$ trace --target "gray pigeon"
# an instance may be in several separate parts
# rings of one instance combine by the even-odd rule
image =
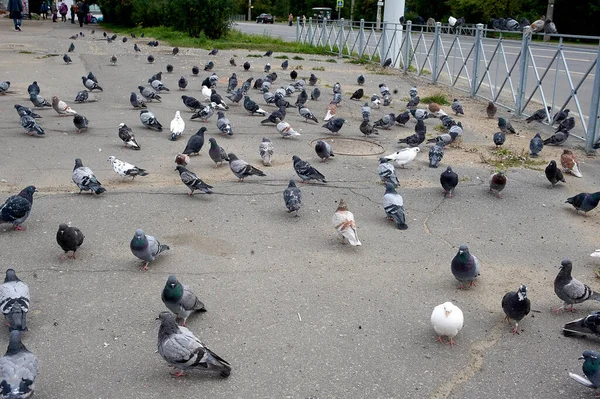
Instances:
[[[303,181],[307,182],[311,180],[323,181],[323,183],[327,183],[324,175],[323,175],[306,161],[302,160],[298,156],[294,155],[292,158],[293,160],[294,168],[297,174]]]
[[[158,100],[156,101],[162,102],[161,97],[153,88],[145,86],[138,86],[138,89],[143,98],[149,101]]]
[[[173,376],[178,377],[183,375],[184,371],[191,369],[197,369],[205,371],[218,373],[225,378],[229,377],[231,371],[231,367],[229,363],[217,355],[208,348],[185,327],[177,325],[176,316],[169,312],[161,312],[159,316],[161,323],[158,333],[158,352],[168,364],[174,367],[175,372]]]
[[[141,148],[137,142],[131,128],[128,127],[124,122],[119,125],[118,135],[120,139],[124,142],[125,146],[128,146],[135,150],[140,150]]]
[[[33,186],[26,186],[18,195],[14,195],[8,198],[0,208],[0,223],[12,223],[15,230],[25,230],[21,225],[23,224],[28,217],[32,208],[33,202],[33,194],[38,190]]]
[[[154,115],[153,113],[146,109],[142,109],[140,112],[140,120],[144,126],[150,129],[158,131],[162,131],[162,126],[158,121]]]
[[[475,256],[471,255],[466,244],[462,244],[459,248],[458,252],[451,262],[451,271],[454,276],[461,284],[459,289],[465,289],[464,284],[468,282],[470,286],[475,286],[475,280],[480,274],[480,268],[478,260]]]
[[[364,121],[363,121],[359,127],[359,130],[364,134],[367,136],[371,135],[372,134],[379,134],[379,132],[368,123],[370,122]]]
[[[600,200],[600,192],[588,193],[583,192],[569,198],[564,202],[571,204],[575,208],[577,212],[582,211],[586,214],[597,207]]]
[[[179,173],[182,181],[191,191],[188,196],[192,196],[195,190],[199,190],[203,192],[208,194],[212,194],[212,189],[213,187],[207,184],[193,172],[189,171],[183,165],[179,165],[175,168]]]
[[[38,124],[34,118],[28,115],[22,115],[20,119],[20,123],[23,128],[24,128],[26,133],[31,135],[36,134],[39,136],[41,136],[45,135],[45,132],[42,127]]]
[[[85,236],[83,234],[77,227],[68,226],[67,224],[60,224],[57,232],[56,237],[57,242],[64,252],[65,253],[61,256],[61,260],[65,260],[67,252],[72,252],[70,258],[75,259],[76,255],[75,254],[77,250],[82,244]]]
[[[295,212],[295,216],[298,216],[298,212],[301,206],[302,196],[300,188],[297,187],[295,181],[290,178],[288,186],[284,191],[283,195],[286,206],[288,210],[288,213]]]
[[[570,311],[574,312],[573,305],[589,300],[593,300],[600,301],[600,294],[596,293],[588,286],[573,278],[571,274],[572,272],[572,262],[566,259],[561,262],[560,270],[554,281],[554,290],[557,296],[564,302],[561,307],[553,309],[554,312],[560,312],[566,309],[567,305],[570,305]]]
[[[168,245],[162,245],[155,237],[144,234],[143,230],[137,229],[130,243],[130,248],[132,252],[137,258],[141,259],[144,263],[141,269],[144,270],[148,270],[149,263],[155,260],[158,255],[163,252],[170,249]]]
[[[207,122],[214,114],[214,108],[212,104],[208,104],[199,110],[191,116],[191,119],[200,119],[204,122]]]
[[[229,78],[228,83],[227,92],[231,92],[235,90],[238,85],[238,81],[237,77],[235,73],[232,73],[232,76]]]
[[[454,111],[456,115],[460,115],[458,114],[464,115],[463,107],[462,106],[459,101],[455,98],[452,103],[451,106],[452,111]]]
[[[7,399],[12,398],[30,398],[34,394],[35,388],[35,382],[38,372],[38,360],[36,356],[25,347],[21,341],[21,331],[15,330],[10,333],[8,348],[4,356],[0,358],[0,386],[2,390],[2,397]]]
[[[264,137],[259,145],[259,153],[263,161],[263,165],[267,166],[271,166],[271,158],[273,155],[274,151],[274,147],[270,139]]]
[[[334,133],[338,133],[344,124],[346,119],[342,118],[333,118],[328,121],[328,122],[321,126],[327,129],[331,132]]]
[[[309,119],[318,124],[318,120],[310,110],[303,105],[298,105],[300,117],[301,115],[305,120],[306,123]]]
[[[73,117],[73,123],[74,125],[77,129],[77,134],[81,133],[82,129],[87,131],[89,123],[88,119],[84,116],[80,114],[75,114]]]
[[[216,124],[218,129],[222,134],[233,135],[233,132],[231,124],[229,120],[222,111],[218,111],[218,118]]]
[[[28,285],[20,280],[13,269],[9,267],[6,271],[4,283],[0,287],[0,307],[10,331],[16,330],[21,331],[28,331],[26,318],[30,305],[30,297]]]
[[[36,119],[38,118],[42,118],[40,115],[34,112],[29,108],[15,103],[14,107],[20,116],[24,116],[26,115]]]
[[[184,105],[190,109],[190,111],[194,112],[205,107],[195,98],[190,96],[182,95],[181,97]]]
[[[368,102],[365,102],[361,109],[362,119],[363,117],[363,122],[367,122],[368,123],[370,121],[371,109]]]
[[[208,130],[204,127],[202,127],[193,135],[189,138],[185,148],[182,153],[188,155],[196,154],[197,155],[199,154],[204,144],[204,133]]]
[[[224,149],[218,145],[215,139],[211,137],[209,140],[210,145],[209,154],[211,158],[215,163],[215,167],[221,166],[224,161],[229,161],[229,157]]]
[[[387,161],[389,160],[383,157],[379,159],[380,163],[378,167],[378,174],[381,181],[385,183],[390,183],[395,187],[399,187],[399,181],[396,174],[394,166]]]
[[[147,107],[143,98],[138,94],[134,92],[131,92],[130,97],[130,101],[131,105],[135,108],[147,108]]]
[[[74,101],[78,103],[82,103],[88,101],[89,97],[89,93],[87,90],[83,90],[78,92]]]
[[[103,91],[102,87],[101,87],[95,82],[91,79],[87,78],[89,77],[82,76],[82,82],[85,87],[90,91],[97,90]]]
[[[384,129],[388,130],[395,125],[395,116],[394,112],[384,116],[378,120],[374,122],[374,127],[384,128]]]
[[[570,134],[568,130],[560,130],[547,139],[543,140],[543,144],[546,145],[554,145],[556,146],[564,144],[569,137],[569,133]]]
[[[90,168],[83,165],[81,159],[77,158],[75,161],[75,165],[72,174],[72,180],[78,187],[80,189],[79,194],[83,191],[90,191],[96,194],[100,194],[106,191],[106,189],[102,187],[100,182],[97,179],[93,172]]]
[[[65,54],[63,56],[63,60],[67,65],[73,62],[72,61],[72,60],[69,55]]]
[[[202,312],[206,312],[205,306],[198,298],[194,292],[187,286],[180,283],[175,276],[171,275],[168,279],[162,292],[161,299],[167,308],[176,315],[176,322],[181,326],[186,326],[187,319],[194,311]]]
[[[0,81],[0,94],[3,94],[9,90],[10,86],[10,81]],[[39,92],[35,94],[39,94]]]
[[[531,123],[533,121],[541,122],[547,118],[547,115],[550,115],[552,108],[548,106],[545,108],[540,109],[535,112],[529,117],[526,120],[527,123]]]
[[[382,201],[382,205],[387,215],[388,219],[392,220],[396,223],[396,227],[400,230],[406,230],[408,227],[406,223],[405,209],[404,209],[402,196],[397,192],[393,183],[387,181],[386,186],[386,190]]]
[[[239,103],[244,97],[244,93],[241,88],[237,88],[239,89],[234,90],[231,94],[227,96],[228,99],[234,103]]]
[[[74,43],[71,43],[68,49],[68,52],[73,52],[75,50],[75,46]]]
[[[52,104],[50,103],[41,96],[39,94],[31,93],[30,96],[30,100],[34,105],[36,107],[52,107]]]
[[[233,152],[228,154],[230,170],[237,176],[240,182],[244,180],[244,178],[253,175],[262,176],[266,176],[262,171],[256,168],[249,164],[245,161],[237,158],[237,157]]]
[[[40,94],[40,88],[37,82],[38,81],[33,81],[33,83],[32,84],[28,86],[28,94],[32,94],[33,93],[37,95]],[[3,86],[5,92],[10,86],[10,82],[3,82],[5,83]]]
[[[334,155],[330,144],[324,141],[320,140],[319,139],[316,143],[315,147],[315,151],[319,157],[322,161],[326,161],[329,157],[333,157]]]
[[[316,101],[320,98],[321,93],[319,88],[317,87],[316,87],[312,90],[311,95],[311,100]]]
[[[150,83],[152,88],[158,92],[163,91],[170,91],[160,80],[156,80],[156,79],[151,82]]]
[[[537,157],[539,153],[543,148],[544,144],[542,139],[541,138],[540,133],[536,133],[536,134],[531,140],[529,145],[530,151],[530,156],[533,157]]]

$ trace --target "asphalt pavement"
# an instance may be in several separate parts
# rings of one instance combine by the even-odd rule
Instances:
[[[488,193],[488,179],[493,168],[481,161],[480,154],[489,157],[495,122],[484,118],[485,104],[465,97],[463,148],[448,149],[439,169],[429,168],[426,145],[412,165],[398,171],[409,229],[402,232],[386,219],[381,204],[384,189],[377,176],[378,144],[386,154],[398,150],[397,139],[413,133],[413,121],[365,140],[359,130],[361,105],[350,100],[359,73],[367,74],[366,95],[374,93],[382,80],[399,91],[393,107],[373,111],[372,120],[401,108],[410,87],[417,83],[421,96],[437,92],[441,88],[397,74],[377,75],[351,64],[326,62],[329,57],[302,55],[303,60],[289,60],[302,76],[317,73],[323,98],[306,104],[322,120],[335,81],[341,82],[345,98],[337,113],[347,120],[340,137],[332,139],[334,152],[357,153],[368,148],[372,156],[337,155],[325,163],[320,162],[309,143],[330,135],[319,124],[307,123],[290,107],[286,120],[303,136],[283,140],[273,126],[260,126],[261,116],[249,117],[239,104],[227,111],[235,135],[223,138],[216,130],[215,116],[207,123],[191,121],[180,99],[182,93],[201,99],[200,85],[207,73],[191,77],[191,67],[214,59],[222,95],[232,71],[240,79],[264,77],[263,64],[269,61],[279,76],[273,87],[291,82],[279,59],[247,57],[264,53],[222,50],[213,58],[203,49],[183,49],[174,57],[169,46],[148,47],[149,38],[106,43],[99,27],[24,20],[22,33],[11,31],[12,21],[1,19],[0,80],[11,80],[11,90],[0,98],[0,202],[30,184],[37,186],[32,213],[21,232],[0,225],[3,266],[13,267],[30,288],[32,304],[24,344],[40,358],[36,398],[161,398],[168,397],[251,398],[542,398],[590,398],[593,392],[568,378],[568,372],[582,373],[578,358],[585,349],[598,349],[599,339],[564,338],[561,333],[562,324],[600,308],[594,301],[575,306],[579,314],[554,314],[549,310],[560,305],[552,284],[562,258],[573,260],[574,276],[600,291],[594,272],[599,265],[588,255],[599,247],[599,210],[579,216],[564,200],[582,191],[598,191],[599,160],[582,156],[578,141],[567,142],[580,156],[583,179],[566,176],[567,183],[551,189],[541,169],[508,169],[508,184],[501,199]],[[159,295],[170,273],[192,287],[209,311],[188,318],[188,328],[234,367],[228,380],[193,372],[175,380],[156,350],[159,311],[165,310]],[[189,137],[204,125],[222,147],[266,172],[267,177],[250,177],[240,184],[226,165],[215,170],[205,148],[187,166],[214,187],[215,194],[188,196],[172,162]],[[50,108],[39,111],[46,138],[25,136],[13,104],[30,105],[26,87],[36,79],[46,100],[56,95],[90,120],[89,130],[78,135],[70,117],[60,117]],[[160,102],[148,106],[166,128],[161,134],[144,128],[127,98],[161,69],[164,84],[171,89]],[[292,154],[307,160],[327,177],[328,183],[302,184],[303,204],[298,218],[286,212],[281,193],[295,175],[291,161]],[[450,300],[463,310],[466,322],[453,347],[438,343],[429,319],[434,306]],[[521,335],[513,335],[500,307],[502,296],[526,283],[534,311],[520,323]],[[461,291],[450,271],[450,261],[464,242],[479,259],[482,271],[475,287]],[[128,247],[137,227],[172,247],[144,272]],[[342,197],[356,217],[361,248],[341,244],[330,221]],[[75,260],[59,260],[62,253],[54,238],[60,222],[80,227],[86,238]],[[94,171],[107,190],[103,195],[79,194],[70,177],[75,157]],[[508,137],[506,146],[516,152],[525,147],[536,130],[549,137],[548,126],[529,125],[507,114],[523,138]],[[97,102],[77,104],[73,101],[87,72],[93,71],[105,91],[94,94]],[[111,155],[147,169],[150,175],[133,180],[115,175],[107,160]],[[462,179],[452,199],[444,199],[438,176],[450,163]],[[276,146],[273,167],[262,167],[257,148],[262,137],[269,137]],[[132,127],[142,150],[125,149],[116,132],[121,121]],[[169,141],[168,125],[178,109],[187,124],[178,142]],[[558,159],[561,148],[543,148],[541,160]],[[186,92],[177,91],[177,81],[182,75],[191,81]],[[61,57],[73,41],[72,64],[65,65]],[[250,96],[268,111],[260,93],[251,89]],[[433,137],[438,122],[427,119],[428,137]],[[7,344],[8,331],[0,334],[0,348]],[[249,73],[240,68],[246,59],[253,64]],[[82,30],[86,36],[72,41],[68,37]],[[116,67],[108,62],[113,53],[119,58]],[[173,74],[164,72],[168,62],[174,66]],[[146,62],[147,54],[154,54],[154,64]],[[143,52],[134,54],[134,41]],[[238,67],[228,65],[233,56]]]

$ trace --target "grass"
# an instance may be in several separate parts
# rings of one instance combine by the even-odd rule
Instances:
[[[292,57],[293,60],[305,60],[303,57],[299,56],[295,55],[297,56]]]
[[[499,170],[504,170],[511,168],[523,167],[535,170],[544,170],[539,166],[547,164],[542,160],[537,160],[530,158],[528,151],[522,149],[520,153],[517,153],[507,148],[501,148],[491,152],[491,157],[486,157],[480,153],[481,161],[490,165]]]
[[[421,98],[420,102],[424,104],[428,104],[432,102],[436,103],[440,105],[448,105],[452,104],[448,101],[446,94],[442,93],[437,93],[430,96]]]
[[[163,27],[135,27],[131,28],[102,22],[101,26],[105,29],[112,31],[118,34],[124,34],[135,33],[138,37],[143,31],[146,39],[153,38],[172,46],[209,49],[218,48],[223,50],[228,49],[260,50],[262,51],[272,50],[276,53],[292,53],[330,55],[330,48],[322,47],[316,47],[305,44],[293,42],[287,42],[279,38],[275,38],[264,34],[260,35],[247,34],[233,29],[225,36],[219,39],[210,39],[202,34],[198,37],[191,37],[185,32],[178,31],[171,28]]]
[[[30,51],[22,50],[18,52],[21,54],[34,54],[34,52]]]
[[[261,58],[262,58],[262,55],[254,54],[249,54],[245,57]]]
[[[363,58],[351,59],[345,62],[352,64],[357,65],[365,65],[373,63],[368,58],[364,57]]]
[[[322,66],[315,66],[317,67],[313,67],[312,70],[315,71],[325,71],[325,68]]]
[[[323,62],[333,63],[337,63],[337,60],[332,58],[328,58],[330,59],[327,59]]]
[[[60,56],[60,54],[46,54],[46,55],[38,57],[35,58],[39,59],[44,59],[52,57]]]
[[[447,128],[446,130],[443,124],[439,124],[434,127],[434,130],[440,132],[445,133],[447,132]]]
[[[290,58],[286,55],[278,55],[280,56],[276,56],[273,58],[278,59],[288,59]]]

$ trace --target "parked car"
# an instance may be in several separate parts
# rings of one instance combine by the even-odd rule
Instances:
[[[89,5],[89,22],[94,24],[103,21],[103,16],[100,7],[96,4],[93,4]]]
[[[264,13],[262,13],[256,18],[256,22],[259,23],[269,23],[273,24],[275,19],[273,15]]]

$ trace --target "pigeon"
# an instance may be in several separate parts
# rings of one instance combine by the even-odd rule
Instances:
[[[170,249],[170,246],[161,244],[155,237],[144,234],[143,230],[137,229],[130,243],[130,249],[134,256],[135,256],[144,262],[141,270],[147,271],[149,263],[155,260],[158,255],[163,252]]]
[[[382,68],[384,68],[384,69],[388,67],[392,64],[392,60],[393,59],[389,58],[388,59],[387,58],[383,64],[382,63]]]
[[[321,95],[320,89],[317,87],[316,87],[312,90],[311,95],[311,100],[316,101],[320,98],[320,93]]]
[[[137,109],[138,108],[147,108],[147,107],[144,100],[141,96],[134,92],[131,92],[130,97],[130,102],[133,107]]]
[[[113,54],[110,59],[110,61],[109,59],[111,65],[113,65],[113,66],[117,64],[117,60],[118,60],[116,56],[116,55]]]
[[[493,118],[495,115],[497,111],[497,108],[493,102],[489,101],[487,106],[486,109],[486,113],[488,117],[489,118]]]
[[[144,176],[148,175],[145,169],[140,168],[124,161],[120,160],[111,155],[108,159],[109,162],[111,162],[114,172],[123,177],[127,176],[131,176],[132,180],[137,176]]]
[[[30,100],[34,105],[36,107],[52,107],[52,105],[41,96],[38,94],[31,93],[30,96]]]
[[[311,180],[315,180],[327,183],[324,176],[307,162],[294,155],[292,158],[294,168],[297,174],[301,179],[302,182],[307,182]]]
[[[430,117],[429,111],[428,111],[424,109],[411,109],[410,112],[413,117],[418,120],[424,120]]]
[[[367,136],[371,135],[372,134],[379,134],[378,130],[374,128],[367,121],[363,121],[359,127],[359,130],[364,134]]]
[[[167,64],[166,69],[168,73],[172,73],[174,68],[173,69],[173,65],[169,64]]]
[[[206,122],[213,116],[214,112],[214,108],[211,103],[205,106],[201,109],[191,116],[191,119],[200,119],[204,122]]]
[[[570,204],[578,211],[576,212],[583,211],[585,215],[590,211],[596,208],[600,200],[600,192],[593,193],[581,193],[567,199],[566,203]]]
[[[553,309],[553,312],[561,312],[566,309],[567,305],[571,305],[569,311],[574,312],[573,305],[589,300],[593,300],[600,301],[600,294],[596,293],[588,286],[575,279],[571,276],[572,270],[572,262],[566,259],[561,262],[560,269],[554,281],[554,293],[564,302],[561,307]]]
[[[416,86],[413,86],[409,91],[409,97],[412,98],[417,97],[418,95],[418,91]]]
[[[279,110],[273,112],[265,119],[261,121],[261,124],[268,123],[272,123],[277,124],[282,121],[285,117],[285,107],[280,107]]]
[[[148,63],[153,63],[154,61],[154,56],[152,55],[148,55],[147,58]]]
[[[178,81],[178,86],[180,90],[185,90],[188,84],[188,80],[183,76],[182,75]]]
[[[572,175],[581,179],[582,175],[580,171],[577,157],[575,153],[568,149],[564,149],[561,155],[561,166],[563,167],[563,171]]]
[[[143,98],[149,101],[158,100],[156,101],[162,102],[161,97],[153,88],[146,86],[138,86],[138,89]]]
[[[526,123],[530,123],[533,121],[540,122],[547,118],[547,117],[551,112],[552,107],[548,106],[545,108],[539,109],[526,119]]]
[[[264,68],[264,72],[267,73],[269,73],[271,69],[271,67],[270,63],[267,63]]]
[[[216,48],[214,48],[207,54],[213,56],[217,54],[220,51]]]
[[[331,102],[336,105],[336,106],[340,104],[342,100],[342,94],[340,93],[335,93]]]
[[[183,165],[179,165],[175,168],[179,173],[182,181],[191,191],[188,196],[192,196],[195,190],[199,190],[205,193],[210,194],[214,193],[211,190],[213,187],[207,184],[193,172],[189,171]]]
[[[23,224],[28,217],[32,208],[33,202],[33,196],[34,192],[37,192],[35,186],[26,186],[18,195],[14,195],[8,198],[0,208],[0,223],[12,223],[15,230],[25,230],[21,225]]]
[[[158,92],[163,91],[171,91],[159,80],[156,79],[152,81],[151,80],[150,84],[152,88]]]
[[[328,121],[328,122],[321,126],[327,129],[332,133],[339,133],[340,129],[341,129],[345,122],[345,118],[333,118]]]
[[[292,70],[290,73],[290,76],[291,80],[296,80],[296,79],[298,76],[298,74],[296,70]]]
[[[269,50],[262,56],[267,57],[271,57],[273,53],[273,51],[271,50]]]
[[[560,123],[556,131],[557,132],[562,131],[567,133],[571,131],[575,126],[575,118],[573,117],[568,117]]]
[[[441,141],[442,142],[446,145],[451,144],[456,140],[459,134],[456,132],[451,132],[449,133],[445,133],[428,140],[427,139],[427,143],[436,143]]]
[[[271,158],[274,152],[274,147],[271,141],[267,138],[263,138],[260,144],[259,145],[259,153],[262,159],[264,167],[265,166],[271,166]]]
[[[68,49],[68,52],[73,52],[75,50],[75,46],[74,43],[71,43]]]
[[[176,322],[180,325],[185,327],[187,319],[193,312],[206,312],[206,308],[193,291],[187,286],[180,283],[175,276],[171,275],[168,278],[161,295],[161,299],[167,308],[176,315]],[[184,168],[180,166],[179,168]]]
[[[185,123],[181,117],[180,115],[180,111],[176,111],[175,116],[172,120],[170,124],[170,129],[171,135],[170,139],[171,141],[175,141],[181,136],[185,129]]]
[[[451,265],[451,270],[453,275],[460,283],[459,289],[465,289],[464,284],[469,282],[469,286],[475,286],[475,280],[480,274],[480,268],[478,260],[475,256],[471,255],[466,244],[462,244],[459,248],[458,252],[452,260]]]
[[[137,142],[131,128],[128,127],[124,122],[119,125],[118,135],[125,145],[135,150],[141,149],[140,145]]]
[[[247,60],[245,63],[244,61],[243,68],[246,72],[247,71],[250,69],[251,65]]]
[[[221,166],[224,161],[229,161],[229,158],[226,152],[223,148],[218,145],[215,139],[211,137],[209,140],[210,145],[209,154],[210,158],[215,162],[215,167]]]
[[[137,52],[141,52],[141,50],[135,42],[134,44],[134,51]]]
[[[72,180],[78,187],[80,189],[79,194],[83,191],[91,191],[91,193],[100,194],[106,191],[106,189],[102,187],[100,182],[97,179],[92,170],[88,167],[84,166],[80,158],[76,158],[75,161],[75,165],[72,174]]]
[[[445,142],[441,140],[434,145],[435,146],[430,147],[429,154],[429,167],[432,168],[437,168],[442,159],[444,155]]]
[[[585,350],[579,360],[585,360],[582,366],[582,370],[585,375],[585,377],[569,372],[569,377],[581,384],[589,388],[596,389],[600,387],[600,375],[598,371],[600,367],[600,362],[599,360],[600,354],[594,351],[590,350]]]
[[[437,117],[445,116],[447,114],[441,109],[440,105],[434,102],[432,102],[428,104],[428,109],[430,113],[435,115]]]
[[[212,102],[223,107],[227,110],[229,108],[225,102],[223,101],[222,97],[218,94],[214,88],[212,90],[211,88],[210,101]]]
[[[561,145],[565,143],[569,136],[569,131],[565,130],[560,130],[547,139],[543,140],[543,144],[546,145],[552,145],[557,146]]]
[[[285,204],[287,209],[288,209],[288,213],[295,212],[295,217],[299,216],[298,212],[301,206],[302,196],[300,188],[297,187],[295,182],[292,178],[289,181],[288,187],[284,190],[283,195]]]
[[[20,119],[20,123],[23,128],[24,128],[26,133],[31,135],[36,134],[39,136],[41,136],[45,135],[45,132],[41,126],[39,126],[34,118],[28,115],[23,115]]]
[[[549,34],[555,34],[558,32],[554,23],[551,19],[546,19],[544,23],[544,28],[543,26],[544,33]]]
[[[318,124],[318,120],[310,110],[303,105],[298,105],[299,114],[304,118],[304,119],[306,123],[309,119]]]
[[[289,123],[285,121],[282,121],[278,123],[276,127],[277,131],[281,134],[283,138],[293,137],[296,136],[300,136],[301,134],[294,130]]]
[[[60,115],[74,115],[78,112],[74,110],[63,101],[58,99],[58,97],[54,96],[52,98],[52,106],[55,111]]]
[[[490,176],[489,185],[489,191],[496,194],[501,199],[501,191],[506,187],[507,179],[503,171],[499,171]]]
[[[28,94],[34,94],[39,95],[41,90],[37,82],[38,81],[33,81],[33,83],[32,84],[28,86]],[[5,92],[10,86],[10,82],[6,81],[2,86]]]
[[[374,122],[373,126],[377,128],[377,127],[386,129],[387,130],[391,129],[395,124],[395,116],[394,112],[389,114],[385,115],[381,118],[378,120]]]
[[[463,108],[459,101],[455,98],[452,103],[451,106],[452,111],[455,112],[455,115],[464,115],[464,113]]]
[[[89,98],[89,93],[87,90],[83,90],[78,92],[74,101],[78,103],[80,103],[87,102]]]
[[[240,182],[244,181],[244,178],[253,175],[266,176],[263,172],[249,164],[245,161],[237,158],[237,157],[233,152],[228,154],[229,161],[229,165],[231,170],[238,178]]]
[[[444,197],[451,198],[454,190],[458,184],[459,180],[458,176],[452,169],[449,165],[446,170],[440,176],[440,182],[445,192]]]
[[[25,347],[21,341],[21,332],[16,330],[10,333],[8,348],[4,356],[0,358],[0,385],[2,389],[2,397],[7,398],[30,398],[34,394],[35,388],[35,382],[38,372],[39,367],[37,357]]]
[[[74,125],[77,129],[77,133],[80,134],[82,130],[86,130],[87,132],[89,122],[87,118],[84,116],[80,114],[75,114],[73,117],[73,121]]]
[[[192,154],[198,155],[200,152],[204,144],[204,133],[208,130],[204,127],[202,127],[193,135],[189,138],[185,148],[182,153],[186,155],[194,155]]]
[[[361,113],[363,120],[363,122],[367,122],[368,123],[370,121],[371,109],[368,102],[365,102],[363,106],[361,108]]]
[[[363,76],[362,74],[357,77],[357,84],[362,85],[365,83],[365,79],[364,74]]]
[[[505,134],[501,131],[499,132],[494,133],[493,137],[493,141],[496,146],[496,148],[498,148],[503,145],[506,139],[506,138]]]
[[[128,39],[127,37],[123,37],[122,40],[123,43],[125,43],[129,40]]]
[[[391,184],[395,187],[399,187],[399,181],[396,174],[394,166],[390,164],[388,159],[382,157],[378,160],[380,161],[378,168],[378,174],[380,179],[383,183],[387,183]]]
[[[187,166],[190,160],[190,158],[188,155],[184,154],[177,154],[175,159],[175,163],[178,165]]]
[[[214,67],[214,63],[213,61],[209,61],[209,62],[205,64],[204,69],[204,71],[211,71]]]
[[[393,161],[397,166],[402,166],[403,168],[407,165],[411,163],[416,157],[418,152],[420,152],[419,147],[412,147],[410,148],[405,148],[389,155],[385,157],[383,157],[389,161]]]
[[[83,84],[90,92],[94,90],[98,90],[103,91],[102,87],[101,87],[95,82],[91,79],[87,78],[89,77],[82,76],[82,82]]]
[[[568,109],[564,109],[555,115],[553,119],[553,124],[556,123],[561,123],[568,118],[568,117],[570,110]]]
[[[268,115],[267,114],[267,112],[260,108],[257,103],[250,99],[248,95],[244,96],[244,102],[243,104],[245,109],[252,115],[256,114],[264,116]]]
[[[555,188],[553,187],[560,181],[566,183],[566,182],[561,171],[560,170],[557,166],[556,161],[552,160],[548,165],[545,170],[545,174],[547,179],[549,180],[551,184],[551,188]]]
[[[331,103],[327,105],[326,110],[326,114],[324,118],[324,121],[328,121],[335,117],[335,116],[337,109],[337,105],[333,102],[329,102]]]
[[[502,299],[501,305],[506,317],[504,319],[510,323],[511,319],[515,321],[515,326],[512,330],[513,334],[519,334],[518,324],[523,318],[529,314],[531,307],[530,301],[527,295],[527,287],[521,284],[516,292],[507,292]]]
[[[313,86],[317,83],[318,79],[314,73],[311,73],[310,75],[308,84],[311,86]]]
[[[506,134],[510,133],[514,134],[518,136],[518,135],[514,129],[509,121],[504,118],[500,117],[499,119],[498,117],[498,126],[503,133]]]
[[[15,103],[14,107],[17,111],[20,117],[21,116],[29,116],[35,119],[39,118],[43,118],[40,115],[34,112],[29,108]]]
[[[452,345],[456,345],[453,339],[463,327],[464,320],[463,311],[451,302],[446,302],[435,307],[431,316],[431,323],[436,333],[440,336],[435,340],[444,343],[443,336],[450,338],[448,344]]]
[[[357,228],[353,213],[349,211],[346,203],[344,199],[340,199],[337,209],[332,218],[332,222],[336,230],[343,241],[348,243],[352,246],[362,246],[357,234]]]
[[[395,122],[399,124],[404,126],[410,119],[410,113],[407,109],[405,112],[401,113],[398,114],[395,119]]]
[[[72,60],[70,56],[66,54],[63,55],[63,60],[67,65],[73,62],[72,61]]]
[[[352,95],[350,99],[353,100],[361,100],[364,95],[364,90],[361,88],[357,89]]]
[[[237,76],[234,72],[229,79],[228,82],[227,92],[228,92],[234,91],[238,84]]]
[[[595,311],[590,314],[582,318],[566,323],[563,328],[563,334],[566,336],[570,336],[576,334],[592,334],[596,336],[600,336],[600,311]]]
[[[234,103],[239,103],[244,96],[245,93],[243,92],[241,88],[237,88],[239,89],[234,90],[231,94],[227,96],[228,99]]]
[[[281,67],[283,70],[287,70],[287,69],[289,65],[289,63],[287,59],[282,62]],[[295,79],[294,77],[293,79]]]
[[[229,377],[231,370],[230,364],[209,349],[189,330],[185,327],[177,325],[176,317],[171,312],[160,312],[159,318],[161,323],[158,333],[158,352],[167,363],[174,367],[174,372],[173,377],[181,377],[187,369],[199,369],[203,371],[219,373],[221,377],[225,378]]]
[[[403,139],[399,139],[398,142],[399,144],[403,143],[408,145],[410,147],[417,147],[425,141],[426,127],[423,120],[417,120],[415,127],[415,134],[409,136]]]
[[[536,133],[536,134],[531,140],[529,145],[530,151],[530,156],[533,157],[537,157],[539,153],[543,148],[544,144],[542,139],[541,138],[540,133]]]
[[[96,83],[98,83],[98,81],[94,74],[90,71],[87,76],[87,79],[89,79]]]
[[[285,100],[284,96],[280,93],[279,92],[280,89],[279,88],[275,94],[274,101],[274,103],[276,107],[285,109],[288,107],[290,107],[290,103],[286,100]]]
[[[199,67],[197,66],[193,66],[192,69],[192,73],[195,77],[196,76],[199,74]]]
[[[400,230],[406,230],[408,227],[406,223],[405,211],[404,209],[402,196],[396,191],[396,185],[390,182],[386,182],[386,190],[382,201],[382,205],[386,214],[388,218],[396,223],[396,227]]]
[[[158,121],[154,115],[153,113],[146,109],[142,109],[140,112],[140,120],[144,126],[150,129],[155,130],[161,132],[162,130],[162,126]]]
[[[184,105],[191,111],[194,112],[205,107],[195,98],[190,96],[182,95],[181,97]]]
[[[9,90],[10,86],[10,81],[0,81],[0,94],[4,94],[5,93]],[[35,94],[39,94],[39,92]]]
[[[174,47],[172,50],[172,55],[177,55],[179,53],[179,49],[178,47]]]
[[[305,89],[302,89],[302,90],[299,94],[296,101],[295,106],[301,106],[305,104],[308,99],[308,94],[307,94]]]
[[[228,118],[226,117],[222,111],[217,112],[218,117],[217,122],[217,127],[218,129],[222,134],[233,135],[233,132],[231,124]]]
[[[315,151],[318,156],[323,162],[327,160],[330,157],[336,156],[334,155],[330,144],[326,142],[321,140],[317,140],[315,147]]]
[[[6,271],[4,282],[0,287],[0,309],[4,316],[7,325],[10,331],[28,331],[26,320],[30,305],[30,297],[28,285],[20,280],[13,269],[9,267]]]
[[[413,109],[415,109],[420,102],[420,98],[419,96],[415,96],[410,98],[406,106],[406,108]]]
[[[83,234],[77,227],[71,227],[66,224],[60,224],[56,235],[56,239],[59,246],[63,249],[64,253],[61,258],[61,261],[65,259],[67,253],[72,251],[70,258],[75,259],[76,255],[75,254],[77,250],[82,244],[85,236]]]

